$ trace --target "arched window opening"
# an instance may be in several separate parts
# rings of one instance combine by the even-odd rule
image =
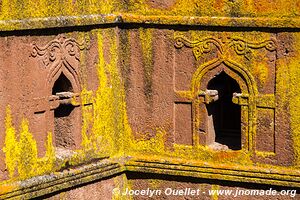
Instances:
[[[241,108],[239,105],[232,103],[233,93],[242,93],[238,83],[232,78],[223,71],[213,78],[208,84],[207,89],[215,91],[217,93],[217,97],[214,101],[207,105],[209,129],[209,133],[214,135],[215,139],[215,143],[212,145],[214,149],[225,150],[223,149],[241,150]]]
[[[66,76],[62,73],[61,74],[59,77],[55,82],[52,89],[52,94],[55,95],[57,94],[55,93],[66,92],[73,92],[73,88],[71,83]]]
[[[56,95],[58,99],[60,104],[59,105],[54,111],[54,127],[55,143],[56,147],[66,148],[70,149],[74,147],[75,143],[73,135],[73,125],[74,127],[72,114],[73,114],[74,107],[71,103],[71,99],[73,95],[73,88],[71,83],[66,76],[62,73],[56,81],[53,86],[52,91],[52,95]]]

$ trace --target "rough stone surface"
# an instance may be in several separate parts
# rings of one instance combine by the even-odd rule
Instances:
[[[109,0],[52,2],[27,0],[12,2],[2,0],[1,4],[0,25],[0,199],[19,198],[80,199],[127,199],[112,191],[131,189],[199,188],[203,190],[240,189],[292,189],[300,187],[300,117],[299,86],[300,34],[300,1],[205,1],[163,0],[123,1]],[[200,197],[177,197],[164,195],[153,199],[234,199],[226,196],[211,196],[206,193]],[[242,199],[269,199],[265,196],[243,196]],[[146,199],[148,198],[134,195],[133,199]],[[291,197],[278,195],[279,200]]]

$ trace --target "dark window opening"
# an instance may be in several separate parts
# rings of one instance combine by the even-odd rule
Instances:
[[[54,127],[55,143],[56,147],[68,148],[72,148],[75,146],[75,142],[73,136],[72,137],[73,127],[73,122],[72,111],[74,110],[74,106],[70,103],[66,103],[65,99],[70,97],[62,94],[66,93],[68,94],[73,92],[73,88],[71,83],[63,73],[62,73],[56,81],[53,86],[52,91],[52,95],[56,95],[59,96],[60,105],[54,111]]]
[[[66,117],[70,115],[74,108],[74,106],[70,105],[68,105],[60,104],[58,108],[55,109],[54,114],[55,118],[59,118],[62,117],[60,118]]]
[[[72,84],[71,83],[67,77],[62,73],[59,77],[54,84],[54,85],[52,89],[52,94],[55,95],[56,93],[65,92],[73,92]]]
[[[212,116],[213,124],[213,131],[215,135],[215,140],[216,144],[224,145],[233,150],[241,150],[241,107],[238,105],[232,102],[233,93],[241,93],[240,87],[239,87],[238,83],[224,72],[222,72],[219,74],[208,83],[207,90],[218,90],[218,100],[207,105],[208,115]]]

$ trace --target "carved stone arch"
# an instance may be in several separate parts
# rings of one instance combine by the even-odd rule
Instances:
[[[50,98],[54,105],[51,109],[49,119],[49,124],[51,132],[53,132],[54,140],[54,146],[61,149],[58,151],[67,150],[73,150],[78,149],[81,143],[81,123],[80,125],[81,117],[81,108],[76,105],[72,104],[72,99],[76,98],[80,92],[80,88],[79,79],[78,75],[75,69],[68,62],[64,61],[58,65],[54,66],[49,70],[48,79],[48,93]],[[60,87],[59,92],[54,94],[53,91],[56,86]],[[65,84],[71,86],[66,88]]]
[[[208,112],[206,106],[209,102],[210,96],[208,96],[212,94],[207,94],[207,88],[209,81],[213,79],[218,73],[224,72],[230,77],[236,81],[241,89],[241,93],[235,99],[235,103],[241,106],[241,118],[242,140],[242,149],[252,151],[253,147],[252,141],[255,134],[256,104],[255,98],[258,93],[257,87],[254,78],[247,69],[230,60],[216,59],[201,66],[197,69],[193,76],[191,87],[191,91],[194,98],[193,104],[193,108],[194,138],[198,141],[194,142],[204,145],[210,145],[215,138],[209,135],[208,126]]]
[[[80,84],[78,74],[74,68],[68,63],[67,62],[63,62],[59,65],[58,65],[50,70],[50,71],[47,78],[48,80],[48,90],[49,92],[52,91],[52,88],[57,79],[59,78],[62,73],[63,73],[66,77],[71,83],[74,93],[76,93],[80,92]]]
[[[205,76],[208,73],[218,68],[223,64],[225,66],[220,70],[223,70],[230,76],[238,82],[242,90],[244,87],[244,92],[246,92],[245,89],[245,85],[247,88],[247,93],[253,97],[257,95],[258,93],[257,86],[254,78],[251,74],[246,68],[241,66],[233,61],[220,59],[217,59],[210,62],[206,63],[198,68],[194,74],[192,80],[191,88],[193,94],[197,93],[203,86],[204,85],[202,80]]]
[[[41,58],[41,62],[39,64],[42,70],[47,74],[45,79],[46,95],[42,98],[37,98],[38,110],[39,113],[44,112],[47,124],[47,132],[52,132],[54,136],[54,146],[69,150],[77,149],[80,147],[82,139],[81,130],[81,95],[80,72],[79,68],[80,62],[80,52],[85,49],[89,49],[88,39],[82,42],[78,42],[76,39],[68,37],[62,34],[57,36],[56,38],[50,41],[45,46],[40,46],[34,43],[32,45],[32,51],[31,56],[34,57]],[[92,104],[87,100],[84,105],[84,106]]]

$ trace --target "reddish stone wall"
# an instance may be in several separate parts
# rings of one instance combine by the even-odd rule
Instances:
[[[122,198],[116,191],[151,188],[163,190],[167,188],[234,189],[292,189],[300,187],[300,139],[299,118],[300,72],[299,68],[300,52],[300,24],[298,8],[300,4],[296,1],[277,2],[227,1],[185,1],[179,0],[118,2],[114,1],[76,1],[47,3],[25,0],[20,3],[2,1],[0,19],[0,199],[28,198],[71,199],[115,199]],[[230,199],[222,195],[218,197],[205,194],[195,199]],[[167,199],[193,199],[193,197],[160,196]],[[268,199],[257,195],[257,199]],[[138,196],[133,199],[147,198]],[[288,198],[279,195],[279,199]]]
[[[226,64],[217,65],[215,69],[209,71],[202,80],[194,79],[197,69],[220,57],[218,50],[213,48],[208,54],[203,53],[196,61],[193,49],[187,48],[175,49],[173,36],[176,32],[176,27],[173,31],[163,29],[127,30],[129,39],[127,47],[130,51],[128,60],[127,72],[123,77],[128,85],[127,92],[127,106],[129,121],[134,132],[140,133],[136,138],[153,136],[158,126],[167,132],[166,142],[170,148],[174,144],[183,144],[190,145],[199,143],[204,145],[208,133],[198,133],[208,128],[204,116],[193,116],[195,112],[192,98],[178,95],[181,92],[187,92],[192,90],[193,81],[201,82],[201,90],[206,91],[208,82],[223,70],[238,81],[242,90],[247,93],[250,87],[255,87],[256,93],[252,105],[256,116],[248,116],[244,113],[241,129],[245,130],[242,134],[242,142],[245,149],[249,150],[251,155],[254,159],[264,163],[271,163],[279,165],[289,165],[293,162],[292,140],[289,130],[289,124],[287,116],[279,112],[280,107],[274,105],[284,104],[283,99],[279,98],[281,86],[275,83],[276,69],[280,71],[284,67],[276,64],[276,59],[287,46],[283,47],[280,38],[275,33],[263,32],[254,32],[250,33],[223,31],[223,32],[207,30],[200,31],[180,32],[192,41],[198,41],[205,37],[210,38],[224,40],[224,48],[228,48],[230,38],[243,38],[247,41],[250,48],[245,53],[234,52],[234,48],[225,49],[222,56],[226,59],[231,60],[247,70],[253,78],[253,86],[248,86],[243,77],[239,75]],[[146,62],[147,56],[141,44],[142,30],[151,32],[151,40],[143,38],[152,45],[150,63]],[[269,50],[264,47],[255,46],[271,39],[276,42],[276,49]],[[254,151],[268,154],[267,159],[262,158],[260,154],[255,155]],[[206,108],[199,104],[201,113],[207,113]],[[195,122],[200,119],[199,130],[195,130]],[[278,122],[286,120],[288,121],[284,124]],[[140,136],[144,133],[148,136]]]

